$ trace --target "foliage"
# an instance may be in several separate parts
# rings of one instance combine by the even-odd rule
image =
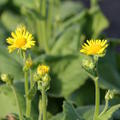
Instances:
[[[33,57],[33,71],[35,71],[36,67],[39,63],[44,63],[50,66],[51,70],[50,74],[51,76],[51,82],[50,89],[47,94],[51,99],[58,99],[62,104],[63,100],[70,101],[63,103],[63,111],[57,100],[54,103],[56,108],[52,114],[53,109],[52,107],[48,109],[49,115],[49,119],[52,120],[91,120],[93,119],[94,105],[94,87],[93,82],[90,78],[88,81],[88,74],[83,69],[81,65],[83,60],[87,57],[79,53],[79,50],[83,42],[87,39],[96,38],[100,38],[104,39],[104,30],[109,27],[109,22],[102,12],[98,5],[94,6],[89,9],[84,7],[84,5],[80,2],[76,2],[69,0],[45,0],[41,2],[43,0],[0,0],[0,44],[0,73],[8,73],[13,75],[15,79],[15,84],[19,98],[21,102],[22,110],[25,111],[25,106],[23,80],[22,61],[20,56],[14,53],[9,54],[6,48],[6,44],[5,40],[8,36],[10,32],[14,30],[19,24],[25,24],[31,33],[32,32],[34,34],[37,46],[32,49],[31,53]],[[100,60],[98,65],[100,81],[99,82],[101,90],[101,96],[102,105],[104,102],[104,94],[107,89],[114,89],[117,95],[120,91],[120,82],[119,65],[117,61],[119,60],[119,52],[115,48],[119,43],[114,42],[110,39],[110,46],[104,58]],[[0,118],[3,118],[10,113],[18,114],[18,112],[13,95],[9,87],[5,85],[1,84],[0,87]],[[38,94],[36,90],[35,86],[33,86],[34,91],[28,91],[34,94],[28,97],[33,99],[34,96],[36,101],[32,100],[32,116],[34,120],[37,120],[38,116]],[[118,108],[119,110],[120,105],[115,105],[108,109],[98,120],[107,120],[110,118],[114,120],[116,119],[111,116]],[[49,101],[48,108],[53,102]],[[104,107],[101,105],[101,111]],[[87,59],[91,59],[88,56]],[[37,94],[35,97],[35,92]]]

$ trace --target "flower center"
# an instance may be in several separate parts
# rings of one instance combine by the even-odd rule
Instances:
[[[26,43],[26,39],[24,38],[19,38],[21,39],[17,39],[15,42],[16,49],[17,48],[22,48]]]
[[[101,46],[97,45],[96,46],[92,46],[89,52],[90,54],[94,54],[98,53],[101,48]]]

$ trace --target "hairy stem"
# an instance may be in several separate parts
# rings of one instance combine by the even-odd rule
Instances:
[[[23,120],[22,112],[19,102],[18,98],[15,87],[12,85],[11,88],[15,97],[17,106],[19,111],[19,119],[22,120]]]
[[[98,82],[98,78],[97,78],[93,81],[95,81],[95,94],[96,92],[95,99],[95,109],[94,116],[94,120],[96,120],[99,114],[99,110],[100,102],[100,92]]]
[[[43,115],[42,110],[42,100],[40,96],[39,101],[39,120],[42,120],[42,113]]]
[[[106,100],[104,109],[103,110],[99,116],[100,116],[106,112],[108,108],[109,105],[108,100]]]
[[[47,99],[45,89],[46,88],[42,87],[42,106],[43,116],[43,120],[47,120],[47,114],[46,107],[47,109],[46,101],[46,97]]]
[[[29,85],[28,76],[28,72],[26,71],[24,72],[25,80],[25,89],[26,103],[26,116],[29,117],[30,117],[31,107],[31,103],[29,99],[27,97],[29,90]]]

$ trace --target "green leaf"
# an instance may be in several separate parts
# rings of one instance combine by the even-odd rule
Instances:
[[[61,5],[59,10],[57,7],[56,17],[59,17],[60,20],[63,21],[70,17],[71,17],[79,12],[83,9],[84,9],[83,4],[79,2],[68,1],[64,1],[64,3],[63,1]]]
[[[58,97],[62,96],[67,97],[75,90],[77,89],[82,85],[83,85],[88,77],[87,73],[81,68],[82,60],[85,56],[84,56],[80,54],[73,55],[61,56],[48,56],[44,55],[37,58],[36,58],[34,62],[37,64],[41,63],[45,63],[49,65],[50,65],[51,69],[51,83],[49,93],[50,94],[53,96],[57,96]]]
[[[95,100],[94,86],[93,82],[89,80],[87,82],[78,89],[71,94],[67,99],[71,101],[77,105],[78,106],[88,105],[96,103],[95,102],[95,101],[94,98]]]
[[[63,113],[58,113],[58,114],[54,116],[49,120],[63,120]]]
[[[6,5],[5,4],[9,1],[7,0],[0,0],[0,6]]]
[[[83,106],[77,108],[76,111],[78,114],[82,116],[83,120],[93,120],[94,112],[95,106],[89,105],[90,106],[85,106],[81,107]],[[105,107],[101,105],[100,107],[100,111],[103,111],[101,110]]]
[[[19,56],[13,53],[11,54],[9,54],[7,50],[5,49],[7,48],[1,47],[0,48],[0,65],[1,63],[0,68],[0,72],[3,73],[7,73],[13,75],[15,80],[21,80],[19,79],[23,78],[22,65],[22,61]]]
[[[55,34],[54,38],[53,38],[51,43],[51,39],[49,44],[52,46],[51,53],[56,54],[68,54],[76,52],[78,52],[80,47],[80,43],[82,43],[83,42],[85,37],[84,38],[83,32],[83,28],[86,24],[85,20],[86,18],[85,16],[87,15],[87,11],[85,10],[77,14],[73,17],[64,22],[60,25],[60,29],[58,26],[58,28],[54,34]]]
[[[60,56],[60,54],[64,55],[67,54],[71,54],[77,52],[79,48],[79,46],[78,46],[80,42],[79,34],[80,28],[78,24],[76,25],[74,25],[70,27],[67,29],[66,30],[55,43],[52,49],[51,54],[55,54],[53,55],[59,54]]]
[[[104,16],[99,7],[98,7],[91,9],[91,13],[90,13],[92,17],[92,21],[93,19],[92,24],[93,22],[92,27],[93,33],[92,37],[96,37],[95,38],[104,30],[109,27],[109,23],[106,17]]]
[[[58,113],[57,115],[52,117],[50,120],[83,120],[81,119],[80,118],[80,117],[71,103],[67,102],[64,102],[63,105],[63,112],[62,113]]]
[[[63,120],[82,120],[78,113],[76,112],[74,107],[72,106],[73,105],[68,102],[64,102],[63,105],[63,111],[64,115]]]
[[[9,86],[5,85],[1,85],[0,88],[0,117],[4,117],[10,113],[20,114],[18,112],[18,107],[17,107],[15,98],[12,90]],[[25,103],[24,90],[24,86],[23,82],[18,82],[14,84],[14,86],[16,90],[18,99],[19,99],[20,106],[22,110],[23,115],[25,115]],[[38,102],[36,97],[32,102],[32,106],[31,106],[32,108],[31,115],[33,119],[37,119],[38,115],[37,106],[38,108]]]
[[[0,20],[0,39],[1,45],[4,45],[5,44],[5,40],[6,38],[7,32],[4,26]]]
[[[15,28],[19,25],[24,23],[24,21],[21,16],[16,14],[9,11],[4,11],[1,16],[1,20],[3,24],[8,30],[8,31],[12,31],[16,29]],[[9,21],[8,19],[9,17]]]
[[[35,3],[34,0],[13,0],[14,4],[19,7],[23,7],[34,8],[35,7]]]
[[[9,86],[5,85],[1,85],[0,88],[0,117],[3,117],[9,114],[10,113],[17,113],[18,115],[18,110],[15,99],[14,95],[11,88]],[[24,93],[24,91],[25,90],[21,89],[22,85],[20,82],[18,86],[18,84],[16,84],[16,88],[17,94],[20,104],[21,108],[24,114],[25,110],[25,101],[24,103],[25,99],[24,101],[24,95],[23,97]]]
[[[94,110],[94,106],[85,106],[83,107],[78,107],[76,110],[78,114],[82,116],[83,120],[93,120]]]
[[[112,116],[112,115],[116,110],[120,108],[120,104],[116,105],[115,105],[110,108],[110,109],[100,116],[99,115],[98,120],[109,120]]]
[[[120,83],[119,81],[120,77],[119,73],[117,69],[116,59],[115,55],[116,55],[114,50],[111,48],[110,50],[109,48],[105,57],[99,60],[98,68],[100,80],[99,81],[101,88],[106,89],[115,89],[118,93],[120,90]]]
[[[95,107],[93,106],[86,106],[75,108],[73,106],[70,102],[64,102],[63,107],[63,112],[57,114],[56,116],[52,117],[53,118],[49,120],[78,120],[76,119],[81,120],[93,120],[94,110]],[[105,106],[100,106],[100,112],[104,107]]]
[[[109,23],[107,19],[103,14],[98,6],[97,6],[95,7],[94,7],[89,10],[88,11],[88,15],[86,15],[86,20],[85,18],[86,22],[86,25],[84,27],[86,28],[87,26],[87,29],[84,29],[84,32],[88,40],[89,39],[94,38],[94,39],[98,38],[102,31],[103,32],[107,27],[108,29]]]

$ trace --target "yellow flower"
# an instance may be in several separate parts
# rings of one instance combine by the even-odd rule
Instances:
[[[42,75],[40,76],[44,76],[46,73],[47,75],[50,69],[48,66],[43,65],[39,65],[37,69],[37,74]]]
[[[16,49],[21,50],[19,49],[24,50],[28,50],[26,49],[30,48],[35,45],[35,40],[34,42],[33,38],[32,34],[31,34],[27,31],[25,26],[21,26],[17,27],[17,29],[15,30],[16,31],[11,33],[11,37],[7,38],[7,43],[9,44],[8,49],[10,53],[14,51]]]
[[[82,45],[82,50],[81,48],[80,52],[85,54],[88,55],[101,55],[106,51],[104,50],[108,47],[107,40],[87,40],[87,43],[84,43],[84,45]]]

